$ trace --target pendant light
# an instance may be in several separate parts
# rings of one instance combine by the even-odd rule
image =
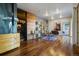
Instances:
[[[46,7],[45,16],[48,16],[48,12]]]

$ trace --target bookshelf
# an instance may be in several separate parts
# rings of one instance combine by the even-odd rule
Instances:
[[[27,34],[26,36],[27,27],[26,22],[27,22],[26,20],[27,18],[26,19],[27,16],[27,12],[18,8],[17,11],[18,22],[17,23],[17,30],[20,34],[21,38],[26,39]]]

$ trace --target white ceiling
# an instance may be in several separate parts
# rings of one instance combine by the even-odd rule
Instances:
[[[44,19],[48,19],[52,17],[52,15],[54,19],[59,18],[61,13],[62,16],[63,17],[68,17],[72,16],[72,11],[73,7],[77,4],[71,3],[19,3],[17,4],[18,8],[19,8],[32,13],[39,17]],[[62,12],[57,14],[56,15],[56,9],[58,9],[60,11]],[[47,9],[48,16],[45,16],[46,11]]]

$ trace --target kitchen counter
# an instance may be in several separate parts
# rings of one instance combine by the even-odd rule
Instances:
[[[8,51],[18,47],[20,46],[20,34],[18,33],[14,34],[0,34],[0,54],[1,54]]]

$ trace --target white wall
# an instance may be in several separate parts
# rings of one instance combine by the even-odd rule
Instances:
[[[73,44],[77,44],[77,8],[73,8],[72,21],[72,42]]]
[[[71,20],[71,18],[63,18],[61,19],[49,20],[49,23],[48,28],[50,33],[53,29],[54,29],[56,25],[54,24],[59,23],[61,24],[61,31],[65,30],[64,29],[64,23],[72,21]]]
[[[28,23],[27,24],[27,34],[31,34],[30,33],[32,30],[34,33],[35,27],[35,22],[30,22]]]

